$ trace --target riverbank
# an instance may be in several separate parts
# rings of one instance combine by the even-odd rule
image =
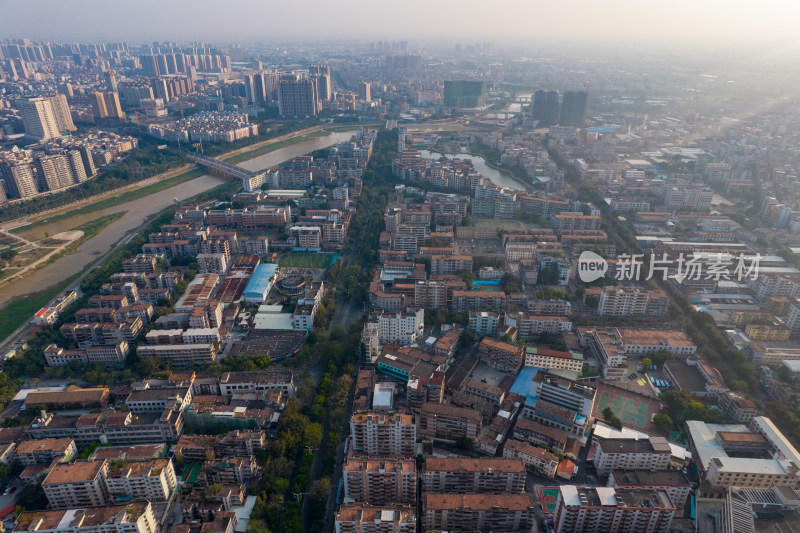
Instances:
[[[155,217],[171,208],[173,196],[180,201],[193,202],[210,199],[226,193],[240,186],[239,181],[227,181],[205,174],[199,177],[125,203],[123,217],[109,223],[99,234],[85,240],[75,253],[66,256],[6,285],[0,293],[0,306],[14,311],[9,313],[0,312],[0,330],[5,335],[15,331],[29,319],[31,315],[62,290],[78,281],[99,261],[103,261],[126,243]],[[266,168],[296,156],[309,153],[347,138],[351,130],[326,136],[314,136],[310,139],[298,139],[288,145],[271,143],[266,154],[256,155],[251,152],[243,167]],[[66,230],[66,226],[76,227],[91,222],[104,215],[111,215],[119,209],[115,202],[102,209],[94,209],[73,218],[69,217],[41,225],[37,231],[48,232],[54,234]]]
[[[89,214],[151,195],[205,175],[206,171],[202,169],[192,169],[170,178],[164,179],[155,183],[123,192],[118,194],[92,203],[83,207],[40,219],[33,223],[8,230],[10,232],[30,240],[41,239],[44,235],[46,226],[83,215]]]
[[[46,254],[21,268],[13,268],[14,272],[0,278],[0,287],[25,276],[38,269],[42,268],[75,251],[82,243],[96,235],[106,227],[123,216],[125,212],[120,212],[105,216],[77,227],[72,231],[80,235],[58,246],[52,247],[44,247],[40,244],[53,238],[46,237],[32,243],[39,246],[35,249],[46,251]],[[0,274],[8,274],[8,268],[3,270]]]

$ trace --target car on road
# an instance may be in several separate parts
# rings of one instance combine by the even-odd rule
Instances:
[[[8,489],[7,487],[3,493],[3,496],[7,496],[9,493],[11,489],[9,486]]]
[[[17,488],[18,487],[12,487],[9,493],[10,494],[14,494],[16,492]]]

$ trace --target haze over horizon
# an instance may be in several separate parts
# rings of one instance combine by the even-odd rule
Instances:
[[[161,2],[145,0],[117,9],[109,9],[111,4],[97,0],[33,0],[0,3],[0,34],[6,37],[40,39],[56,41],[85,41],[222,40],[232,42],[253,42],[391,39],[462,42],[493,42],[499,46],[551,43],[604,47],[637,45],[643,49],[679,49],[702,46],[712,50],[750,48],[781,55],[796,55],[800,49],[795,27],[800,18],[800,3],[787,0],[763,0],[755,10],[752,2],[711,0],[699,3],[688,0],[645,2],[630,0],[575,0],[567,4],[545,3],[523,4],[509,0],[499,0],[490,5],[476,0],[427,2],[412,0],[391,6],[357,0],[294,3],[247,0],[226,4],[226,9],[219,9],[219,2],[180,0]]]

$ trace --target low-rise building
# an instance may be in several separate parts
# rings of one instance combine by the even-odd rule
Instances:
[[[671,456],[671,449],[668,442],[662,437],[650,437],[646,439],[626,438],[598,438],[595,447],[593,460],[596,471],[601,475],[608,475],[611,470],[666,470]]]
[[[68,462],[78,455],[77,448],[73,439],[69,438],[49,438],[40,440],[27,440],[17,444],[13,452],[12,461],[24,466],[39,464],[49,464],[56,460],[63,462]]]
[[[558,457],[543,448],[531,445],[525,442],[513,439],[508,439],[505,444],[503,451],[503,458],[518,459],[527,467],[532,469],[536,474],[550,479],[554,479],[559,462]]]
[[[334,533],[416,533],[417,528],[415,508],[408,505],[375,506],[362,503],[347,503],[338,508],[334,517]]]
[[[572,485],[562,485],[559,489],[554,517],[556,533],[568,533],[580,531],[603,531],[613,533],[626,533],[630,531],[641,531],[649,533],[666,533],[670,531],[670,525],[677,509],[666,491],[602,487],[580,487]]]
[[[692,488],[691,484],[685,474],[679,470],[615,470],[610,472],[607,486],[643,490],[664,490],[678,509],[682,509],[685,505]]]
[[[55,509],[93,507],[108,505],[112,500],[105,481],[109,466],[105,460],[99,461],[81,461],[73,463],[58,463],[54,465],[42,483],[42,488],[51,508]]]
[[[423,402],[418,416],[419,422],[419,433],[421,437],[444,440],[453,442],[460,438],[476,439],[482,425],[482,418],[480,412],[475,410],[437,403],[429,402]]]
[[[150,503],[151,502],[131,502],[121,505],[36,511],[28,511],[21,513],[17,519],[13,532],[61,533],[68,531],[75,533],[152,533],[159,530],[159,522]]]
[[[583,355],[579,353],[554,350],[532,346],[525,347],[525,366],[535,367],[550,370],[568,370],[580,373],[583,367]]]
[[[490,366],[504,372],[512,373],[516,373],[522,365],[523,361],[523,347],[519,345],[504,342],[484,337],[479,344],[479,355],[481,360],[485,362]]]
[[[177,480],[171,459],[159,458],[147,461],[129,462],[123,466],[110,469],[107,474],[105,480],[111,499],[123,500],[129,498],[136,500],[144,500],[152,502],[168,502],[172,500],[177,490]]]

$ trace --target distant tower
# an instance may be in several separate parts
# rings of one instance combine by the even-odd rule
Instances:
[[[105,92],[103,96],[105,103],[106,110],[109,117],[117,118],[122,119],[125,117],[125,113],[122,111],[118,93],[116,92]]]
[[[360,82],[358,88],[358,97],[362,100],[369,102],[371,101],[371,84],[368,82]]]
[[[309,68],[309,75],[316,80],[317,90],[317,99],[321,102],[330,100],[331,96],[331,90],[330,67],[327,65],[311,65]]]
[[[296,75],[292,74],[282,75],[279,84],[278,96],[279,104],[279,112],[281,116],[316,116],[320,108],[320,103],[318,99],[318,95],[316,79],[312,78],[303,79]]]
[[[106,90],[110,92],[117,92],[118,88],[116,79],[114,71],[106,71],[104,74],[105,78]]]
[[[548,126],[558,124],[561,117],[561,101],[558,91],[540,89],[534,94],[533,111],[533,118],[539,120],[539,126]]]
[[[95,119],[100,118],[108,118],[108,113],[103,93],[99,92],[92,92],[90,95],[90,99],[92,106],[93,114]]]
[[[560,124],[564,125],[579,126],[584,124],[588,100],[588,91],[566,91],[563,96],[563,100],[560,118]]]

